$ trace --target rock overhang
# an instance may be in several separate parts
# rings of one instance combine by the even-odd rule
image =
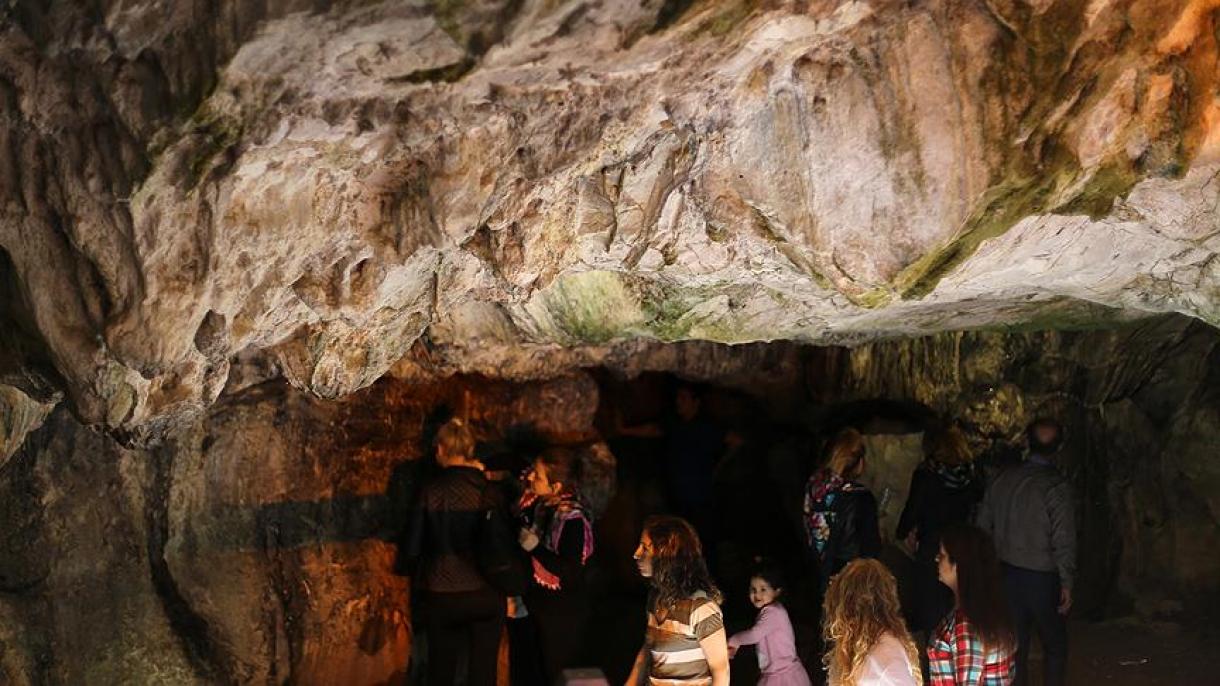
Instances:
[[[178,14],[151,23],[148,9],[126,8],[67,32],[67,8],[10,21],[0,66],[8,84],[6,157],[23,166],[0,191],[7,207],[0,242],[9,257],[28,337],[47,351],[43,373],[82,419],[132,440],[154,434],[216,400],[236,353],[271,355],[290,382],[323,397],[338,397],[374,382],[423,341],[475,366],[555,347],[593,351],[553,360],[591,359],[631,338],[739,342],[784,339],[834,345],[968,328],[1093,326],[1171,310],[1219,323],[1220,160],[1214,19],[1202,4],[1148,1],[1127,3],[821,3],[804,10],[750,3],[371,3],[268,16],[237,1],[200,28]]]

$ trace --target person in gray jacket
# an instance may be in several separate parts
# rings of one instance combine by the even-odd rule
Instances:
[[[1063,429],[1055,420],[1039,418],[1028,427],[1029,455],[1024,462],[1001,473],[986,491],[978,516],[978,525],[992,535],[1002,564],[1006,588],[1018,637],[1016,685],[1023,686],[1030,681],[1027,669],[1031,624],[1037,628],[1045,653],[1044,682],[1047,686],[1061,686],[1065,681],[1067,646],[1066,615],[1071,607],[1073,582],[1076,565],[1076,535],[1073,500],[1069,484],[1056,467],[1055,461],[1063,442]]]

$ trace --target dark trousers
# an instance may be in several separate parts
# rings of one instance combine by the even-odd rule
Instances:
[[[491,590],[465,593],[421,593],[418,607],[428,634],[427,685],[432,686],[451,686],[458,683],[459,666],[465,656],[468,686],[496,686],[498,650],[506,612],[505,598]]]
[[[567,594],[539,592],[526,597],[527,608],[535,619],[543,667],[547,684],[555,684],[564,670],[581,666],[583,649],[585,645],[585,632],[589,617],[588,602],[577,594]]]
[[[543,670],[535,617],[531,614],[525,617],[508,620],[510,682],[511,686],[535,686],[546,683],[546,679],[543,675]]]
[[[1028,658],[1031,635],[1031,628],[1036,628],[1042,643],[1044,655],[1044,686],[1061,686],[1066,682],[1067,630],[1065,617],[1058,613],[1060,585],[1057,573],[1030,570],[1005,564],[1003,568],[1006,588],[1018,640],[1015,686],[1024,686],[1029,683]]]

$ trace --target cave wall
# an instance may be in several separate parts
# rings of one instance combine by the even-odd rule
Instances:
[[[861,401],[892,400],[961,419],[981,456],[1013,449],[1024,423],[1038,413],[1059,416],[1069,428],[1064,466],[1076,489],[1081,530],[1079,616],[1129,615],[1186,621],[1216,612],[1220,574],[1220,470],[1213,455],[1220,433],[1220,332],[1183,318],[1166,318],[1106,330],[956,333],[843,348],[807,348],[784,343],[733,348],[705,343],[675,344],[632,358],[634,364],[522,383],[459,375],[439,384],[388,378],[341,401],[319,401],[259,369],[243,371],[213,410],[157,449],[129,449],[83,426],[61,406],[31,434],[0,472],[0,678],[16,684],[151,682],[384,683],[401,675],[411,641],[407,582],[393,573],[395,534],[432,425],[446,408],[470,417],[490,445],[510,439],[510,427],[532,423],[547,441],[571,440],[607,426],[598,383],[624,383],[644,368],[674,373],[755,403],[736,406],[755,413],[754,425],[807,435],[810,449]],[[869,441],[878,457],[873,476],[894,489],[894,507],[918,444],[917,421],[874,425]],[[751,388],[750,369],[762,380]]]
[[[508,429],[528,422],[548,441],[571,440],[589,435],[598,395],[592,379],[580,374],[532,384],[510,384],[482,379],[455,379],[443,384],[411,385],[389,379],[338,403],[315,400],[278,380],[256,383],[225,397],[209,414],[157,450],[130,450],[84,427],[61,407],[36,431],[0,474],[0,684],[134,683],[391,683],[402,676],[411,643],[406,579],[394,574],[395,546],[406,503],[436,420],[449,410],[468,417],[488,444],[504,440]]]

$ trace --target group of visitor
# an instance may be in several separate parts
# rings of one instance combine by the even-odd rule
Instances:
[[[525,684],[555,683],[562,670],[580,665],[591,605],[584,574],[594,547],[593,521],[604,508],[613,490],[615,468],[613,454],[600,442],[548,449],[539,454],[520,479],[492,480],[485,466],[473,457],[477,441],[465,421],[454,418],[439,429],[436,439],[436,459],[442,470],[422,487],[411,516],[403,555],[414,580],[415,622],[427,634],[426,684],[495,685],[501,635],[508,624],[513,682]]]
[[[925,663],[904,615],[894,575],[876,557],[881,547],[876,498],[859,480],[866,466],[866,445],[860,432],[847,428],[830,444],[826,464],[809,479],[805,500],[807,542],[819,576],[826,673],[831,686],[912,686],[926,682],[933,686],[1025,684],[1031,625],[1037,625],[1046,653],[1044,684],[1063,684],[1066,664],[1066,614],[1070,607],[1075,555],[1075,534],[1070,491],[1053,463],[1062,443],[1062,427],[1042,418],[1028,427],[1029,459],[1003,472],[985,490],[971,462],[968,443],[957,428],[935,428],[925,433],[925,461],[916,469],[896,534],[911,547],[918,567],[912,625],[923,638]],[[648,604],[648,634],[628,683],[675,684],[727,684],[730,660],[742,645],[755,645],[763,686],[803,686],[811,681],[796,653],[793,626],[782,603],[783,583],[776,572],[762,567],[750,578],[750,602],[760,610],[753,628],[726,638],[718,603],[721,597],[705,568],[695,530],[679,518],[656,518],[648,522],[635,555],[642,575],[649,577],[653,591]]]
[[[1063,684],[1066,664],[1066,614],[1071,605],[1076,533],[1069,487],[1054,465],[1064,434],[1057,422],[1042,419],[1028,427],[1029,456],[984,486],[964,437],[955,427],[929,429],[924,438],[925,460],[917,467],[895,535],[908,546],[916,565],[914,607],[903,608],[895,575],[877,559],[882,547],[877,500],[861,481],[867,462],[866,442],[858,430],[846,429],[831,440],[824,464],[807,481],[804,503],[805,539],[821,610],[824,678],[833,686],[1026,684],[1030,633],[1036,626],[1045,649],[1045,685]],[[473,456],[474,440],[468,427],[456,419],[443,427],[436,442],[442,474],[423,489],[408,539],[408,554],[418,560],[415,575],[416,614],[429,636],[427,684],[458,684],[458,655],[466,655],[464,683],[479,686],[495,684],[498,641],[508,616],[513,683],[556,683],[566,669],[586,664],[584,629],[591,613],[584,572],[594,547],[593,524],[613,489],[614,458],[602,442],[541,452],[517,487],[490,482]],[[649,586],[646,635],[628,679],[628,684],[720,686],[729,682],[730,662],[743,646],[753,646],[763,686],[808,686],[812,680],[798,656],[793,624],[784,605],[786,584],[777,566],[761,560],[749,579],[748,599],[758,612],[751,628],[728,636],[721,606],[724,599],[705,563],[702,527],[678,516],[654,516],[646,520],[634,558]],[[703,515],[703,507],[683,514]]]

